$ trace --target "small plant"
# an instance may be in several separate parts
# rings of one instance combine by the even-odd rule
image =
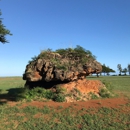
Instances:
[[[42,108],[42,113],[47,114],[50,112],[50,108],[48,106],[44,106],[43,110]]]
[[[104,80],[101,82],[106,86],[102,88],[101,88],[99,92],[99,95],[103,98],[109,98],[115,95],[112,94],[112,91],[114,87],[111,83],[112,82],[108,82]],[[105,87],[106,87],[106,88],[105,89]]]
[[[105,80],[102,81],[102,82],[109,91],[112,91],[114,87],[111,83],[112,82],[109,82]]]
[[[63,106],[58,106],[58,109],[63,109]]]
[[[81,99],[80,97],[76,97],[76,99],[77,101]]]
[[[109,98],[113,95],[105,88],[102,88],[99,93],[99,95],[103,98]]]
[[[91,98],[92,99],[98,99],[99,97],[95,94],[91,92],[90,91],[89,95]]]
[[[64,102],[65,100],[65,95],[61,94],[55,94],[54,98],[53,99],[54,101],[59,102]]]
[[[57,64],[56,68],[59,69],[66,71],[68,69],[64,66],[59,64]]]
[[[56,92],[57,94],[66,92],[66,89],[62,88],[59,84],[57,87],[56,85]]]
[[[30,113],[30,114],[34,115],[38,112],[36,111],[39,111],[39,108],[31,106],[28,106],[24,108],[23,111],[25,113]]]
[[[56,92],[54,94],[53,100],[59,102],[64,102],[65,100],[65,95],[66,89],[63,88],[58,85],[59,86],[56,86],[55,90],[56,88]]]
[[[74,88],[74,91],[80,96],[81,96],[81,92],[76,88]]]
[[[29,64],[37,60],[37,58],[39,57],[35,56],[31,58],[32,59],[28,61]]]

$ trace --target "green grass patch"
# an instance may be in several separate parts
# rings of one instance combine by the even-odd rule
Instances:
[[[0,106],[0,118],[3,120],[0,120],[0,129],[5,130],[9,129],[10,130],[23,130],[21,129],[28,130],[40,130],[38,129],[48,130],[52,129],[53,130],[61,129],[66,130],[77,130],[82,129],[80,130],[93,129],[99,130],[101,129],[105,130],[126,129],[126,130],[130,129],[130,110],[129,108],[130,104],[129,104],[121,106],[117,109],[113,108],[108,108],[104,107],[96,109],[95,108],[91,109],[82,108],[80,111],[75,110],[73,107],[69,107],[64,109],[63,107],[57,108],[48,107],[46,106],[42,108],[38,108],[34,106],[29,106],[22,108],[19,107],[21,106],[15,106],[13,107],[5,105]]]
[[[96,76],[88,76],[87,79],[90,80],[99,80],[103,82],[105,81],[107,83],[105,85],[107,86],[108,90],[110,90],[114,92],[119,92],[129,97],[130,97],[130,76],[101,76],[97,78]]]
[[[20,88],[15,88],[9,89],[7,94],[9,97],[13,97],[15,101],[26,100],[26,101],[39,100],[45,101],[50,100],[56,101],[57,102],[61,102],[65,101],[65,96],[63,92],[66,90],[64,90],[58,86],[57,88],[56,86],[54,93],[52,89],[47,89],[39,87],[36,87],[32,89],[22,87]]]
[[[19,87],[24,86],[25,82],[22,78],[23,77],[0,77],[0,89],[5,90],[12,88],[19,88],[17,87],[21,86]]]

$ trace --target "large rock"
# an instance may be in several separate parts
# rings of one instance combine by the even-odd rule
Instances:
[[[26,84],[31,83],[32,85],[35,83],[39,82],[39,83],[43,84],[43,82],[68,82],[80,79],[85,79],[86,77],[87,76],[93,73],[100,73],[102,70],[102,65],[94,59],[88,55],[84,55],[84,57],[82,57],[75,55],[72,53],[68,53],[65,55],[60,55],[59,53],[47,51],[48,52],[43,52],[26,66],[26,69],[24,74],[23,75],[23,79],[27,81]]]
[[[98,62],[95,59],[91,53],[89,54],[84,53],[81,49],[77,51],[73,50],[66,51],[62,50],[62,54],[59,50],[59,53],[55,52],[47,51],[45,51],[41,53],[36,57],[32,58],[32,59],[26,67],[25,73],[23,75],[23,79],[26,80],[25,88],[26,87],[32,88],[37,87],[43,87],[43,88],[51,90],[54,94],[54,100],[55,102],[58,97],[58,100],[64,98],[62,97],[66,97],[64,101],[70,102],[86,100],[97,97],[101,97],[102,96],[101,92],[102,88],[104,93],[105,91],[106,96],[111,95],[111,93],[107,90],[105,86],[101,81],[97,81],[87,80],[86,77],[87,76],[94,73],[98,73],[102,72],[102,65]],[[59,92],[59,88],[60,86],[60,90],[65,90],[65,91],[58,94],[57,89]],[[80,55],[79,51],[80,52],[82,53]]]

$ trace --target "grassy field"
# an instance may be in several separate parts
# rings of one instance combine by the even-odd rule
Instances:
[[[22,78],[23,77],[0,77],[0,89],[2,90],[6,90],[11,88],[15,88],[19,87],[24,86],[25,82]]]
[[[97,80],[106,81],[112,84],[113,88],[113,91],[116,93],[121,93],[125,95],[130,97],[130,76],[102,76],[98,78],[95,76],[91,77],[88,77],[89,80]]]
[[[87,77],[87,79],[92,80],[99,80],[104,81],[104,80],[111,83],[113,85],[113,89],[116,91],[119,91],[130,92],[130,76],[102,76],[98,78],[95,76],[89,77],[91,76]],[[5,90],[12,88],[16,88],[19,87],[24,86],[25,82],[26,81],[22,80],[22,77],[7,77],[1,78],[0,76],[0,89]]]
[[[73,105],[69,107],[64,109],[61,105],[57,108],[50,107],[46,106],[43,108],[38,108],[33,106],[29,106],[22,108],[21,107],[19,103],[17,106],[10,107],[8,106],[0,106],[0,129],[3,130],[130,130],[130,104],[127,104],[122,106],[117,109],[116,108],[112,108],[102,107],[98,109],[92,108],[88,108],[90,109],[83,108],[79,110],[76,110]]]
[[[28,105],[24,107],[23,102],[19,102],[15,105],[10,105],[6,103],[1,102],[0,105],[0,130],[54,130],[118,130],[130,130],[130,101],[126,104],[116,107],[118,108],[108,107],[102,107],[102,106],[101,102],[99,102],[99,107],[101,104],[101,107],[97,108],[87,108],[80,106],[81,109],[76,109],[78,108],[78,104],[76,105],[74,104],[66,108],[65,109],[62,105],[57,107],[51,107],[47,106],[41,107],[32,106]],[[89,77],[86,79],[93,80],[98,80],[110,82],[113,86],[114,93],[115,92],[119,92],[125,95],[130,96],[130,76],[107,76],[103,77],[98,77],[100,78],[93,77]],[[23,81],[21,77],[7,77],[3,78],[0,78],[0,89],[4,92],[9,89],[22,87],[24,85],[25,81]],[[26,102],[27,104],[31,102]]]
[[[95,79],[99,80],[104,81],[104,80],[110,82],[113,86],[114,88],[113,89],[117,91],[117,90],[124,91],[129,91],[130,93],[130,76],[102,76],[98,78],[93,76],[94,77],[88,77],[88,79],[90,79],[95,80]]]

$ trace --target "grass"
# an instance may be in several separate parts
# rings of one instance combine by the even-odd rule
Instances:
[[[114,92],[120,92],[130,97],[130,76],[101,76],[97,78],[96,76],[89,76],[88,79],[91,80],[99,80],[107,82],[112,84],[113,87],[112,88]]]
[[[3,130],[51,130],[49,129],[56,130],[84,130],[88,129],[97,130],[117,130],[115,129],[124,130],[129,130],[130,128],[130,103],[123,105],[122,105],[117,108],[109,108],[105,107],[95,108],[82,108],[78,110],[74,108],[79,106],[77,105],[79,104],[75,105],[74,104],[70,107],[64,108],[62,105],[57,108],[46,106],[39,108],[35,106],[30,106],[22,107],[22,103],[21,102],[14,106],[10,106],[6,103],[4,104],[0,102],[0,129]],[[109,82],[113,85],[113,91],[118,92],[122,92],[123,94],[130,95],[130,76],[106,76],[104,77],[98,77],[100,78],[92,77],[87,77],[90,81],[91,79],[95,80],[99,80]],[[2,95],[5,91],[10,90],[9,92],[14,92],[19,90],[19,87],[24,85],[25,81],[23,81],[21,77],[7,77],[3,78],[0,78],[0,95]],[[102,104],[100,101],[98,105]]]
[[[0,77],[0,89],[2,90],[6,90],[12,88],[17,88],[23,86],[24,86],[25,82],[26,81],[22,80],[22,77]]]
[[[126,130],[130,129],[130,104],[129,104],[121,106],[117,109],[113,108],[114,109],[110,108],[102,107],[98,109],[92,108],[94,109],[88,108],[90,109],[83,108],[80,110],[75,110],[74,106],[73,106],[66,108],[60,107],[60,109],[51,107],[51,108],[46,106],[42,108],[35,107],[33,106],[28,106],[20,109],[20,105],[11,107],[12,106],[2,105],[0,107],[0,119],[1,117],[0,124],[0,129],[5,130],[51,130],[49,129],[56,130],[61,130],[59,129],[66,130],[82,130],[91,129],[102,130],[100,129],[107,130],[113,130],[117,129],[122,130]]]
[[[119,91],[130,92],[130,76],[102,76],[98,78],[94,76],[93,77],[89,76],[88,75],[87,79],[92,80],[99,80],[104,81],[104,80],[109,82],[114,86],[113,89],[114,91],[118,91],[119,89]],[[21,79],[23,78],[21,77],[0,77],[0,89],[5,90],[12,88],[17,88],[23,86],[25,83],[25,81]]]

